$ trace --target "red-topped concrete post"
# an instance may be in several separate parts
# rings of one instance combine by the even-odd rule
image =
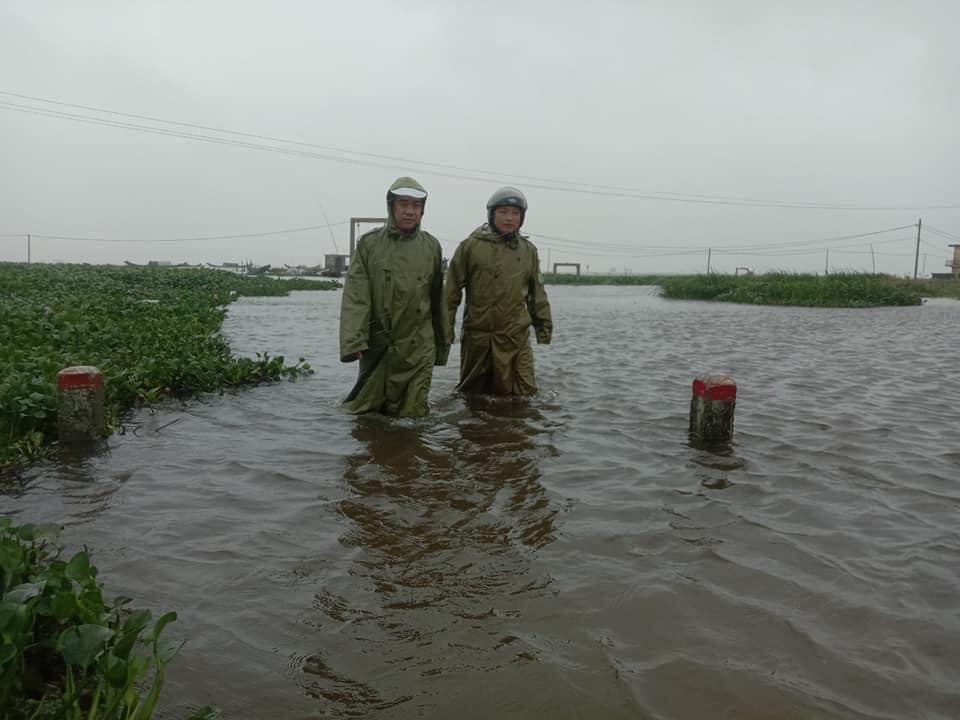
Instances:
[[[730,441],[733,435],[737,385],[728,375],[717,374],[699,376],[694,379],[692,387],[693,391],[690,409],[690,433],[698,439],[708,441]]]
[[[58,426],[60,442],[66,444],[91,441],[101,438],[105,433],[103,373],[94,366],[76,366],[63,369],[57,374],[58,404]]]

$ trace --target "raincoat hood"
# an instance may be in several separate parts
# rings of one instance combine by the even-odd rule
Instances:
[[[407,176],[403,176],[396,179],[391,185],[386,193],[387,215],[387,227],[392,232],[398,233],[403,232],[396,228],[392,205],[392,200],[394,191],[404,188],[410,188],[422,192],[423,196],[424,210],[426,205],[427,192],[423,186],[417,181],[411,177]],[[408,233],[417,232],[420,228],[420,222],[414,229],[409,231],[402,231]]]
[[[502,242],[514,247],[518,244],[520,240],[527,240],[528,236],[521,234],[519,229],[511,233],[507,234],[500,233],[491,223],[485,223],[474,231],[470,236],[475,237],[491,242]]]

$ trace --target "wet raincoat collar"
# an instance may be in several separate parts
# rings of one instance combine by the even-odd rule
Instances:
[[[474,231],[474,235],[484,240],[491,242],[500,242],[515,248],[521,239],[526,240],[527,236],[521,234],[518,230],[509,234],[501,234],[491,227],[489,223],[485,223]]]

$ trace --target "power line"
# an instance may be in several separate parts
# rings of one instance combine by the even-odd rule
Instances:
[[[560,180],[467,168],[460,166],[414,160],[388,155],[356,151],[275,137],[104,109],[4,91],[0,91],[0,95],[66,107],[223,134],[339,153],[354,157],[345,157],[222,138],[190,132],[155,127],[11,103],[0,103],[2,109],[91,124],[183,138],[226,145],[385,169],[398,169],[394,163],[402,162],[404,171],[413,165],[420,166],[418,172],[456,179],[478,182],[495,182],[504,178],[526,179],[528,187],[550,191],[600,196],[687,203],[792,209],[867,211],[958,209],[960,205],[890,206],[864,206],[757,199],[682,193]],[[375,162],[359,158],[369,158],[379,161]]]
[[[931,231],[934,235],[959,242],[960,242],[960,235],[958,235],[933,227],[929,225],[925,225],[923,230]]]
[[[114,243],[167,243],[239,239],[289,234],[324,229],[348,224],[349,220],[334,223],[303,227],[253,233],[207,236],[170,238],[140,239],[134,239],[56,235],[30,234],[34,238],[50,240]]]
[[[938,252],[943,252],[943,246],[937,246],[925,239],[921,239],[921,244],[934,250]]]
[[[875,236],[891,232],[895,232],[916,227],[914,224],[894,227],[879,230],[860,233],[836,236],[814,240],[787,241],[780,243],[773,244],[769,243],[760,245],[730,246],[719,246],[720,249],[748,251],[769,249],[772,247],[796,247],[814,245],[823,245],[829,243],[858,239]],[[714,246],[716,250],[718,246]]]
[[[755,245],[727,246],[713,244],[709,246],[716,251],[751,253],[755,251],[770,251],[779,248],[794,248],[813,245],[820,246],[831,243],[875,236],[914,228],[914,224],[873,231],[810,240],[788,241],[777,243],[767,243]],[[627,245],[608,243],[589,243],[570,238],[530,232],[530,236],[564,244],[568,244],[587,249],[600,248],[615,250],[635,251],[640,249],[654,251],[665,251],[670,252],[675,249],[675,245],[665,246],[646,246],[639,247],[635,244]],[[695,252],[706,252],[708,245],[697,248]],[[899,242],[899,239],[882,242]]]

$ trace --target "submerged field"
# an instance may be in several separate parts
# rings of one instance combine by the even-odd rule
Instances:
[[[543,277],[546,284],[586,285],[660,285],[664,298],[687,299],[768,305],[823,307],[868,307],[920,305],[924,297],[960,297],[960,282],[904,279],[888,275],[857,273],[838,273],[827,275],[784,273],[770,273],[765,275],[741,276],[719,274],[701,275],[596,275],[584,276],[548,274]]]
[[[234,357],[220,329],[228,305],[235,297],[285,295],[291,290],[318,290],[335,288],[337,283],[307,280],[278,280],[237,275],[213,270],[121,267],[80,265],[29,265],[0,263],[0,467],[17,457],[36,453],[52,440],[56,425],[56,374],[63,368],[76,365],[95,365],[104,373],[108,427],[116,427],[124,410],[165,397],[181,397],[299,375],[311,371],[303,359],[289,365],[283,357]]]

